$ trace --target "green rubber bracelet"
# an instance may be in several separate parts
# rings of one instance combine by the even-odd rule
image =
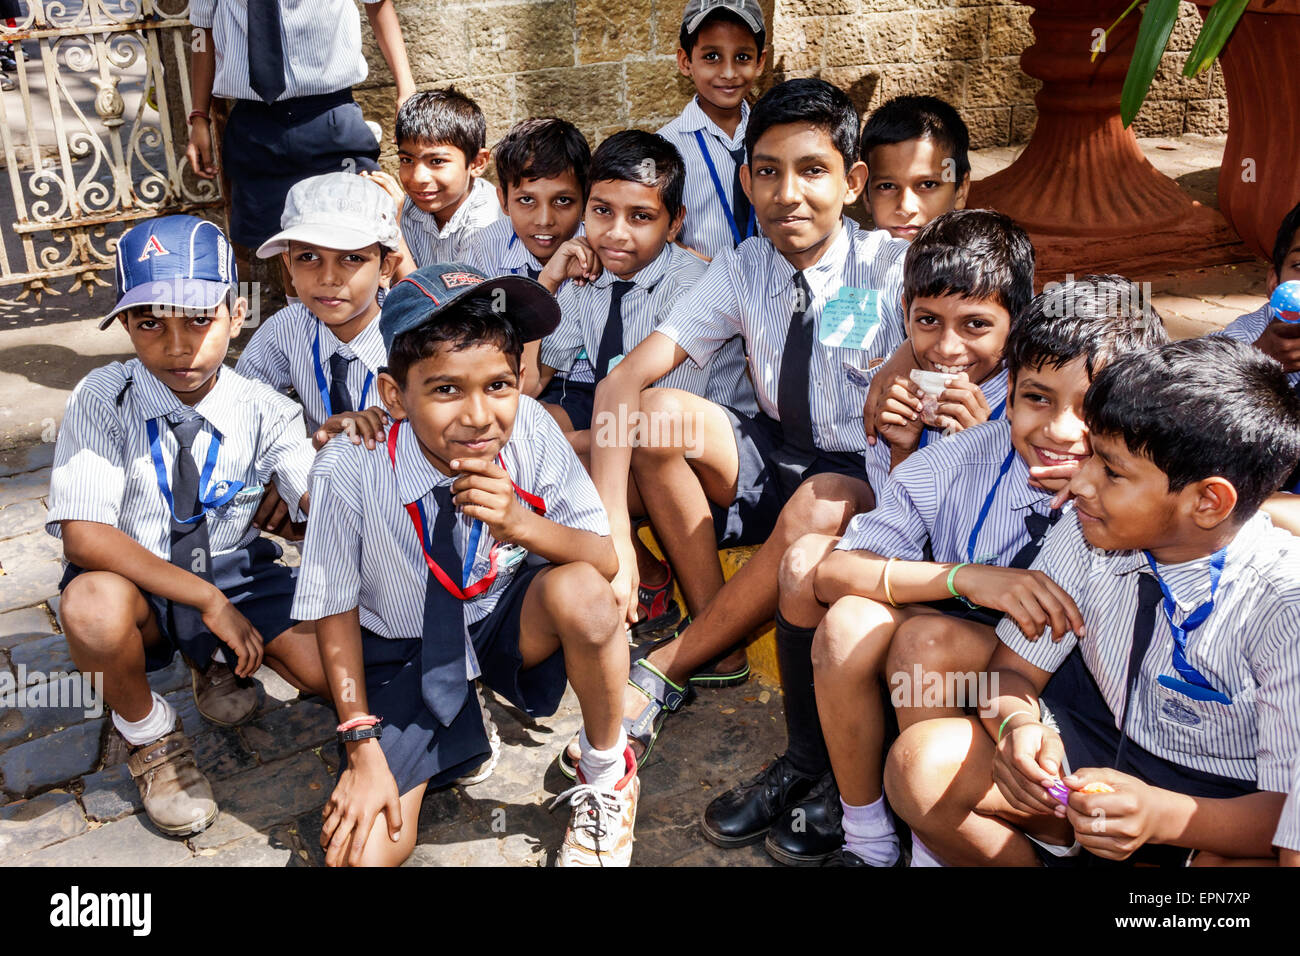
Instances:
[[[1027,714],[1033,716],[1032,712],[1022,710],[1020,711],[1016,711],[1006,717],[1002,722],[999,727],[997,738],[997,742],[1000,742],[1007,723],[1015,716],[1022,714]]]
[[[950,571],[947,577],[947,587],[953,597],[961,599],[964,597],[955,589],[954,582],[955,574],[963,567],[968,566],[969,562],[963,562],[953,567]]]

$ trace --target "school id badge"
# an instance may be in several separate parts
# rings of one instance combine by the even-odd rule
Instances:
[[[826,304],[820,316],[818,332],[819,342],[829,347],[839,347],[860,350],[865,349],[873,337],[881,319],[879,306],[880,290],[844,286],[839,289],[835,297]]]

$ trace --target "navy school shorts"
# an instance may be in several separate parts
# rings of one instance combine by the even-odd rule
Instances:
[[[380,745],[401,795],[426,782],[433,788],[446,785],[476,768],[490,754],[488,740],[474,689],[470,688],[465,704],[449,726],[443,727],[425,704],[421,692],[421,639],[387,639],[363,628],[362,641],[368,709],[382,719]],[[567,684],[563,655],[559,650],[533,668],[523,669],[518,645],[520,617],[528,587],[546,564],[533,564],[518,569],[490,614],[469,628],[483,683],[531,717],[546,717],[556,712]],[[346,752],[340,744],[340,777],[346,765]]]
[[[590,429],[593,414],[595,383],[573,382],[556,374],[550,381],[538,398],[541,403],[559,406],[567,413],[575,432]]]
[[[244,548],[212,556],[212,581],[260,633],[265,645],[296,623],[290,615],[298,570],[276,562],[283,552],[273,540],[259,536]],[[178,650],[199,668],[206,668],[215,649],[226,646],[208,631],[178,634],[171,627],[170,600],[141,590],[155,616],[162,642],[146,649],[146,671],[156,671],[169,665]],[[69,562],[59,586],[60,594],[83,569]],[[234,652],[226,655],[229,662],[234,663]]]
[[[734,502],[725,507],[710,503],[718,546],[722,548],[763,543],[772,533],[781,510],[804,480],[820,473],[838,473],[867,481],[862,453],[815,451],[811,456],[785,442],[780,424],[762,412],[750,417],[728,406],[721,406],[730,421],[738,452],[737,493]]]
[[[1115,760],[1121,741],[1120,729],[1077,647],[1051,677],[1040,696],[1046,722],[1049,716],[1059,729],[1069,766],[1073,770],[1089,767],[1107,767],[1137,777],[1152,786],[1202,798],[1231,798],[1257,792],[1254,782],[1225,777],[1183,766],[1151,753],[1129,739],[1125,741],[1121,760]],[[1162,866],[1182,866],[1189,856],[1189,849],[1168,845],[1145,845],[1125,861],[1114,861],[1095,856],[1086,849],[1071,857],[1057,857],[1035,842],[1035,851],[1044,865],[1051,867],[1090,867],[1140,864]]]
[[[295,182],[314,175],[345,170],[378,170],[379,144],[364,119],[360,106],[354,102],[350,88],[333,93],[298,97],[271,104],[240,99],[232,109],[224,132],[221,156],[231,186],[230,237],[234,242],[255,249],[279,230],[287,193]]]

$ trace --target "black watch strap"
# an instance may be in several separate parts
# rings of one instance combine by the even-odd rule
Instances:
[[[371,738],[380,739],[382,734],[380,724],[376,724],[368,726],[362,726],[336,733],[340,744],[359,741]]]

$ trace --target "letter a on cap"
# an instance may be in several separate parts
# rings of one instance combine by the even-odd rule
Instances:
[[[164,256],[170,254],[168,250],[162,245],[156,235],[151,235],[145,244],[138,261],[143,262],[153,256]]]

